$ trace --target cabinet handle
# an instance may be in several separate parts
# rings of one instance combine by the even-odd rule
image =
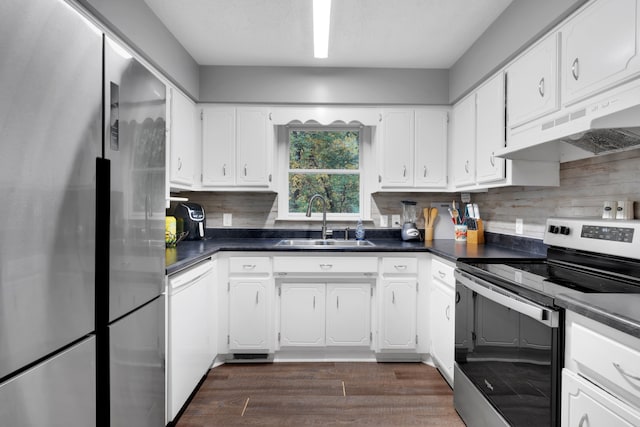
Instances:
[[[440,277],[444,279],[446,277],[446,273],[441,271],[442,270],[438,270],[438,273]]]
[[[403,178],[407,177],[406,176],[407,169],[405,164],[404,166],[403,164]]]
[[[448,305],[445,310],[445,316],[447,320],[450,320],[450,305]]]
[[[319,264],[320,268],[323,269],[330,269],[332,268],[332,264]]]
[[[630,378],[636,381],[640,381],[640,376],[631,374],[625,371],[618,363],[614,362],[613,361],[613,366],[625,377]]]
[[[423,171],[423,177],[427,178],[425,177],[427,177],[427,172],[428,170],[425,164]]]
[[[461,296],[459,292],[456,292],[455,299],[455,303],[458,304],[460,302],[461,298]]]
[[[259,291],[256,291],[256,297],[255,302],[257,306],[259,303]]]
[[[313,296],[313,308],[315,311],[316,303],[316,298],[317,297]]]
[[[180,157],[178,157],[178,171],[181,171],[182,165],[182,161]]]
[[[253,265],[249,264],[245,264],[241,267],[245,270],[252,270],[256,268],[256,266],[254,263]]]
[[[575,58],[572,64],[571,70],[573,78],[577,81],[579,78],[579,58]]]
[[[578,427],[589,426],[588,414],[586,412],[580,419],[578,426]]]
[[[394,265],[394,268],[398,270],[405,270],[407,269],[407,265]]]
[[[339,298],[337,295],[336,300],[336,308],[339,309]]]
[[[392,304],[395,304],[395,293],[396,292],[392,291]]]
[[[247,164],[245,164],[244,167],[244,175],[246,178],[247,174]]]
[[[465,164],[464,168],[466,173],[469,173],[469,162],[468,159],[465,163]]]
[[[494,152],[492,152],[490,158],[490,162],[492,167],[495,167],[495,157]]]
[[[545,91],[545,81],[544,77],[540,79],[538,87],[538,91],[541,97],[544,97]]]
[[[223,176],[226,176],[227,174],[227,165],[225,164],[223,164]]]

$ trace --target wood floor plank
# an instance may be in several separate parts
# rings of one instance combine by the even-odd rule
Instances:
[[[419,363],[328,363],[290,363],[222,365],[211,371],[177,423],[176,427],[204,427],[246,425],[275,426],[455,426],[465,426],[453,408],[453,393],[435,368]],[[343,395],[343,383],[347,396]]]

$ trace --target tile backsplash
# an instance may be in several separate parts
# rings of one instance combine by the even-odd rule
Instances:
[[[539,239],[543,238],[545,219],[550,216],[600,216],[604,200],[629,200],[636,201],[634,208],[635,218],[640,218],[640,149],[593,157],[587,159],[564,163],[560,167],[560,187],[509,187],[494,189],[481,193],[471,193],[471,200],[479,205],[486,231],[501,234],[515,235],[515,219],[522,218],[524,225],[524,236]],[[223,226],[223,213],[232,213],[232,227],[249,228],[284,228],[317,229],[318,223],[277,221],[277,194],[256,192],[186,192],[178,194],[204,206],[207,217],[207,227],[217,228]],[[401,200],[409,199],[417,202],[418,216],[421,217],[422,208],[430,206],[432,202],[460,200],[460,193],[412,193],[377,193],[372,195],[372,221],[365,223],[366,228],[379,228],[381,215],[387,215],[391,227],[391,215],[402,213]],[[354,223],[330,222],[332,228],[355,227]],[[417,225],[422,228],[425,224],[421,218]]]

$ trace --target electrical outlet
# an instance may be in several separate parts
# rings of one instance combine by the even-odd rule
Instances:
[[[516,234],[518,234],[522,235],[523,233],[523,219],[519,218],[517,218],[515,228]]]
[[[380,227],[383,228],[387,228],[388,226],[388,216],[386,215],[381,215],[380,218]]]
[[[232,214],[230,213],[223,213],[223,226],[227,227],[231,227],[232,225]]]
[[[400,215],[392,215],[392,227],[398,228],[402,226],[402,225],[400,222]]]

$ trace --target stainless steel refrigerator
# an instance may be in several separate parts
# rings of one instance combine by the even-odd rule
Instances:
[[[164,86],[131,58],[118,59],[110,66],[103,34],[63,0],[8,0],[0,3],[0,425],[15,426],[90,426],[95,425],[164,426],[164,305],[162,292],[164,269],[164,193],[157,188],[164,185],[164,159],[160,167],[157,157],[164,156]],[[110,124],[111,81],[119,85],[119,123]],[[120,129],[117,140],[112,138],[116,129]]]

